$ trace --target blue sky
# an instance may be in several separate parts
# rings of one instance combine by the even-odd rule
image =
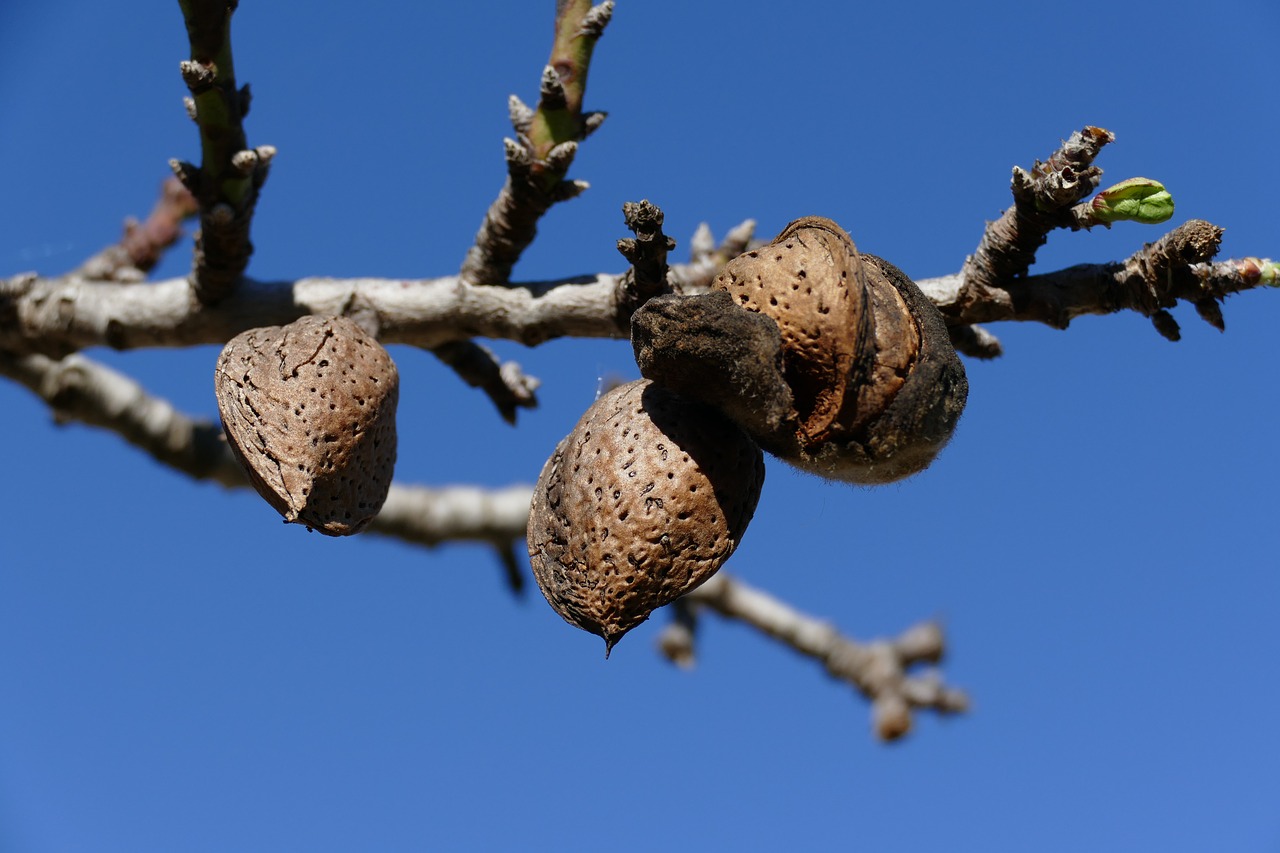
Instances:
[[[602,660],[599,641],[564,624],[536,594],[513,601],[490,552],[462,545],[426,551],[379,539],[331,540],[285,525],[255,494],[187,481],[99,431],[55,424],[27,390],[1,382],[0,699],[0,851],[780,849],[1123,851],[1279,850],[1278,603],[1275,334],[1280,295],[1268,290],[1228,299],[1224,335],[1177,309],[1185,339],[1170,345],[1137,315],[1079,319],[1066,333],[1034,325],[995,327],[1007,356],[969,365],[971,401],[953,443],[926,474],[875,491],[830,485],[771,463],[762,503],[731,570],[862,639],[938,616],[949,630],[948,680],[971,691],[973,712],[944,722],[924,715],[908,741],[887,747],[871,739],[866,703],[811,664],[744,627],[708,618],[694,672],[674,670],[653,651],[661,613]],[[516,274],[525,280],[620,269],[621,202],[647,197],[664,208],[680,259],[699,221],[720,233],[751,216],[768,237],[798,215],[825,214],[916,278],[955,272],[1008,200],[1009,168],[1047,156],[1072,129],[1096,123],[1118,136],[1098,161],[1112,181],[1141,174],[1164,181],[1178,201],[1174,224],[1199,216],[1226,228],[1223,256],[1278,255],[1275,59],[1280,13],[1272,2],[1009,4],[1005,2],[797,5],[621,0],[592,70],[587,105],[612,114],[573,165],[593,189],[550,213]],[[255,220],[253,276],[279,280],[310,274],[424,277],[455,272],[502,177],[507,94],[532,100],[551,39],[552,2],[495,8],[460,4],[243,4],[234,22],[237,74],[255,89],[248,138],[280,149]],[[21,2],[0,10],[0,273],[64,271],[117,237],[122,217],[148,211],[169,157],[198,158],[197,134],[181,109],[185,33],[177,5]],[[542,407],[509,429],[486,401],[420,351],[392,348],[402,374],[399,479],[425,484],[530,482],[608,374],[637,375],[624,341],[559,341],[534,349],[494,344],[543,380]],[[195,416],[213,417],[213,346],[175,352],[91,352]],[[1110,232],[1052,235],[1036,270],[1121,258],[1162,232],[1122,223]],[[186,245],[165,262],[162,277],[186,271]]]

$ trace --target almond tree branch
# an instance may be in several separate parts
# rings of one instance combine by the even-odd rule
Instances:
[[[372,322],[381,341],[427,347],[477,337],[514,340],[531,346],[557,337],[624,338],[629,331],[618,323],[618,274],[600,274],[506,287],[467,284],[456,277],[422,280],[304,278],[294,282],[267,283],[245,279],[235,293],[214,307],[193,302],[185,278],[139,285],[87,280],[75,274],[52,278],[23,275],[0,280],[0,350],[61,356],[93,345],[124,349],[224,343],[248,328],[289,323],[304,315],[358,315]],[[1182,299],[1197,304],[1261,286],[1277,285],[1277,264],[1267,259],[1245,258],[1214,262],[1188,262],[1206,252],[1219,230],[1195,219],[1121,263],[1076,267],[1017,280],[1016,289],[988,288],[982,301],[965,301],[962,274],[918,281],[920,287],[952,325],[1001,321],[1036,321],[1062,329],[1073,317],[1171,305]],[[671,269],[673,282],[696,278],[690,265]]]
[[[1201,318],[1221,331],[1226,327],[1219,304],[1228,293],[1276,281],[1276,266],[1269,260],[1251,258],[1210,264],[1219,247],[1222,230],[1198,219],[1189,221],[1120,263],[1084,265],[1042,275],[1026,276],[1038,250],[1053,229],[1084,229],[1126,219],[1149,223],[1165,221],[1173,214],[1173,200],[1160,183],[1144,178],[1129,179],[1109,188],[1087,204],[1081,200],[1096,189],[1102,170],[1092,163],[1103,146],[1115,140],[1110,131],[1090,126],[1073,134],[1045,163],[1037,161],[1030,173],[1015,166],[1011,188],[1015,203],[997,220],[988,224],[978,248],[957,275],[921,282],[947,319],[953,343],[960,352],[983,359],[1001,355],[999,340],[972,323],[1007,319],[1034,320],[1062,329],[1079,314],[1134,310],[1150,318],[1158,332],[1170,340],[1179,340],[1181,330],[1169,311],[1180,299],[1192,302]]]
[[[588,0],[574,0],[557,4],[555,36],[549,64],[544,71],[542,93],[537,109],[532,111],[513,94],[509,101],[510,116],[519,141],[506,140],[508,179],[490,208],[459,273],[460,280],[471,283],[506,283],[523,250],[534,240],[538,220],[554,203],[574,197],[586,188],[585,182],[563,180],[577,149],[577,142],[599,126],[603,113],[584,118],[581,106],[592,52],[612,13],[612,0],[593,8]],[[471,386],[481,388],[493,400],[504,420],[514,425],[518,408],[535,408],[537,379],[524,376],[517,363],[500,364],[489,349],[470,341],[459,339],[433,347],[431,351]]]
[[[1065,329],[1073,318],[1086,314],[1106,314],[1126,310],[1138,311],[1156,321],[1180,300],[1191,302],[1207,320],[1222,329],[1221,313],[1213,314],[1226,295],[1254,288],[1280,284],[1276,262],[1252,257],[1212,262],[1223,230],[1201,220],[1191,220],[1118,263],[1081,265],[1045,274],[1029,276],[994,287],[984,287],[984,298],[976,302],[967,300],[964,274],[924,280],[918,283],[951,324],[1016,320],[1041,322],[1055,328]]]
[[[125,282],[139,282],[159,261],[165,251],[176,243],[182,234],[182,222],[197,213],[198,207],[196,201],[176,177],[169,177],[162,183],[159,198],[145,221],[140,223],[131,217],[126,220],[122,237],[119,243],[107,247],[85,261],[74,273],[85,278]]]
[[[202,160],[199,168],[185,162],[170,161],[176,175],[199,202],[201,229],[197,237],[191,282],[198,301],[209,306],[220,301],[234,290],[247,265],[252,249],[249,234],[254,207],[275,149],[267,145],[248,150],[242,122],[249,109],[249,87],[236,88],[229,25],[238,0],[180,0],[191,49],[191,58],[181,63],[181,74],[191,93],[187,108],[200,130]]]
[[[532,110],[512,94],[508,108],[517,140],[504,139],[508,176],[496,200],[491,205],[459,272],[462,280],[471,283],[506,284],[517,260],[535,237],[538,220],[555,203],[575,197],[587,188],[586,181],[566,181],[566,174],[576,154],[578,143],[601,125],[604,113],[583,113],[582,104],[593,50],[612,14],[613,0],[592,7],[590,0],[558,0],[555,33],[549,64],[544,68],[537,108]]]
[[[694,662],[698,609],[710,609],[727,618],[742,621],[800,653],[821,662],[831,676],[852,685],[872,702],[874,730],[881,739],[891,740],[905,735],[911,728],[911,708],[928,708],[944,715],[967,711],[968,697],[958,689],[947,687],[935,672],[909,676],[907,670],[916,663],[937,663],[943,657],[945,644],[941,627],[935,623],[925,623],[912,627],[895,639],[861,643],[841,635],[834,626],[801,612],[723,570],[672,606],[675,620],[659,639],[660,650],[672,661],[687,668]]]
[[[650,298],[671,291],[668,275],[667,253],[675,248],[676,241],[662,232],[664,213],[646,199],[639,202],[627,202],[623,204],[624,223],[636,236],[617,240],[617,249],[632,265],[619,282],[620,291],[617,295],[620,310],[619,323],[625,326],[634,312]]]
[[[500,362],[489,348],[470,340],[442,343],[432,349],[432,353],[470,386],[481,389],[495,405],[504,421],[515,426],[519,408],[532,409],[537,407],[536,389],[541,385],[537,378],[525,374],[520,364],[514,361]]]

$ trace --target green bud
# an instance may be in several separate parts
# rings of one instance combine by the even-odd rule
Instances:
[[[1106,189],[1093,198],[1090,203],[1090,212],[1097,221],[1108,224],[1118,221],[1135,221],[1146,224],[1156,224],[1169,220],[1174,212],[1174,199],[1161,183],[1147,178],[1131,178]]]
[[[1280,263],[1267,258],[1246,257],[1237,262],[1237,268],[1244,279],[1251,284],[1256,283],[1272,287],[1280,287]]]

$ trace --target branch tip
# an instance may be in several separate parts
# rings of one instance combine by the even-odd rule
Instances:
[[[1174,318],[1167,310],[1159,309],[1150,315],[1151,322],[1158,333],[1163,337],[1172,342],[1177,342],[1181,339],[1180,327]]]
[[[199,95],[214,85],[217,77],[217,67],[212,62],[204,63],[194,60],[182,60],[180,64],[180,73],[185,83],[193,95]]]
[[[578,35],[585,38],[598,39],[603,35],[604,31],[611,19],[615,5],[613,0],[607,0],[591,8],[584,17]]]

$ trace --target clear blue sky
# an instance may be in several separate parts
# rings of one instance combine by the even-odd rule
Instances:
[[[1280,292],[1230,298],[1225,336],[1180,307],[1184,341],[1168,344],[1140,316],[1082,318],[1069,330],[998,326],[1007,356],[969,368],[973,393],[955,441],[925,475],[874,491],[828,485],[771,463],[763,500],[731,570],[860,638],[896,632],[925,617],[942,617],[950,634],[946,678],[972,692],[972,714],[941,722],[925,714],[905,744],[875,743],[865,702],[814,666],[743,627],[708,618],[696,671],[674,670],[653,651],[661,613],[603,660],[599,641],[564,624],[536,594],[513,601],[490,552],[461,545],[428,552],[381,539],[332,540],[287,526],[254,494],[184,480],[102,432],[53,425],[48,410],[24,389],[0,382],[0,851],[26,853],[174,851],[669,850],[1280,851],[1280,679],[1276,347]],[[1097,123],[1119,137],[1100,159],[1109,179],[1160,178],[1177,198],[1176,223],[1200,216],[1226,228],[1223,256],[1280,255],[1275,58],[1280,19],[1274,0],[1181,2],[775,4],[621,0],[591,72],[588,106],[612,113],[573,166],[593,189],[550,214],[516,276],[533,279],[620,268],[621,203],[647,197],[663,207],[682,254],[698,221],[723,231],[750,216],[767,237],[801,214],[834,217],[865,247],[921,278],[955,271],[1008,200],[1009,168],[1048,155],[1071,130]],[[237,73],[255,89],[249,140],[280,148],[258,210],[252,275],[267,279],[320,274],[426,277],[455,271],[501,178],[508,92],[533,100],[549,44],[553,4],[283,4],[246,1],[234,21]],[[199,159],[196,133],[181,109],[185,33],[177,4],[26,1],[0,10],[0,273],[63,271],[117,237],[122,217],[148,211],[169,157]],[[496,348],[544,380],[541,408],[513,429],[426,353],[394,348],[403,378],[399,478],[420,484],[529,482],[609,373],[636,375],[627,343],[565,340],[531,350],[500,341]],[[177,352],[94,353],[193,415],[213,418],[213,347]],[[1037,270],[1122,257],[1162,232],[1123,224],[1108,233],[1052,235]],[[181,275],[190,260],[184,246],[162,272]]]

